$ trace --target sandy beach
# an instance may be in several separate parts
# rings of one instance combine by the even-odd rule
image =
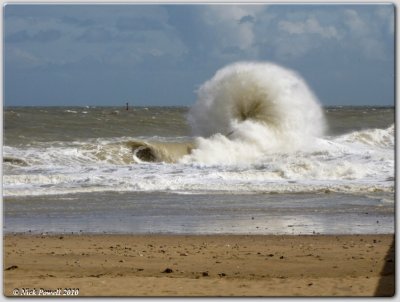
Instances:
[[[349,235],[333,236],[319,235],[305,236],[221,235],[199,235],[193,236],[175,235],[16,235],[9,234],[4,237],[4,292],[5,296],[38,295],[122,296],[392,296],[394,292],[394,235]]]

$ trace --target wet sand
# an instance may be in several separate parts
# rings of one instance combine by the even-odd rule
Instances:
[[[394,292],[394,235],[314,235],[310,236],[236,235],[53,235],[10,235],[4,236],[4,295],[13,297],[13,290],[18,289],[17,295],[62,294],[85,296],[392,296]]]

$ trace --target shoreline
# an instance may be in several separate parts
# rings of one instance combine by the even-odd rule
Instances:
[[[109,192],[107,193],[96,193],[30,196],[18,198],[6,198],[4,204],[4,232],[8,234],[16,233],[61,233],[88,234],[92,233],[121,234],[131,233],[140,234],[156,234],[168,232],[168,234],[246,234],[271,235],[320,234],[387,234],[394,233],[394,203],[391,199],[393,194],[378,192],[372,193],[365,196],[349,194],[328,193],[314,194],[202,194],[189,195],[161,192]]]
[[[31,289],[37,295],[40,288],[57,295],[57,289],[79,289],[79,296],[287,296],[393,296],[395,288],[394,234],[348,235],[237,235],[221,234],[217,235],[125,234],[60,234],[42,235],[24,234],[4,234],[4,295],[13,296],[13,289]],[[27,294],[19,291],[18,296]]]

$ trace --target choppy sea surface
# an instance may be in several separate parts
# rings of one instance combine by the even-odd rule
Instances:
[[[89,107],[8,107],[4,109],[3,174],[4,232],[45,232],[62,233],[75,232],[98,233],[166,233],[189,234],[231,233],[240,234],[353,234],[394,232],[394,193],[395,189],[394,134],[394,107],[323,107],[325,126],[323,134],[298,148],[277,147],[269,152],[263,140],[263,131],[250,125],[232,126],[233,131],[224,130],[208,136],[194,135],[187,107],[132,107],[128,111],[121,107]]]

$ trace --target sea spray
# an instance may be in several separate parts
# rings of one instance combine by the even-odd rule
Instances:
[[[230,164],[251,163],[256,161],[265,154],[288,152],[294,152],[305,148],[311,144],[316,137],[320,137],[325,131],[325,121],[323,112],[316,97],[301,77],[294,72],[271,63],[240,62],[225,67],[218,71],[213,78],[203,84],[198,91],[198,98],[196,103],[190,110],[188,119],[194,134],[200,136],[195,143],[196,147],[191,154],[182,159],[183,163],[196,162],[208,164]]]

